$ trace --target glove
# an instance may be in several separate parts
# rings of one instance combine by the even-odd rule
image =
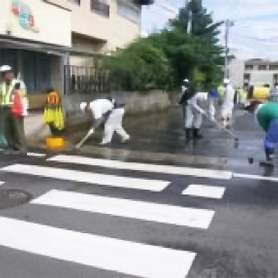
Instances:
[[[210,117],[210,119],[212,122],[216,122],[216,119],[214,117]]]
[[[91,128],[88,133],[91,135],[92,134],[95,132],[94,128]]]
[[[201,113],[202,115],[207,116],[208,116],[206,111],[202,110]]]

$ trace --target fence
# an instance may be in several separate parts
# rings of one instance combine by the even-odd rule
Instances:
[[[77,66],[72,66],[68,65],[64,67],[65,83],[65,87],[64,85],[66,95],[77,94],[91,94],[95,92],[99,93],[106,92],[110,92],[110,80],[109,71],[105,69],[99,69],[95,67]]]

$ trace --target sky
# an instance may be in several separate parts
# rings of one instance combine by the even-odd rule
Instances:
[[[213,13],[213,20],[218,21],[229,19],[234,21],[234,26],[230,28],[229,44],[232,54],[241,59],[262,58],[272,60],[278,60],[278,0],[203,0],[203,6]],[[142,35],[146,36],[148,34],[164,27],[169,19],[176,16],[179,8],[185,5],[186,0],[155,0],[155,4],[143,8],[142,21]],[[224,44],[224,25],[221,29],[220,39],[222,44]]]

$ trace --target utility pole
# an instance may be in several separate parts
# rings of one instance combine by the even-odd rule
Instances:
[[[228,57],[229,49],[228,45],[229,41],[229,31],[230,27],[234,26],[234,22],[229,20],[229,19],[225,21],[225,65],[224,74],[224,78],[228,78],[229,77],[228,74]]]
[[[186,0],[186,4],[188,11],[189,9],[188,17],[187,32],[187,34],[191,34],[192,26],[192,11],[189,4],[191,3],[191,0]]]

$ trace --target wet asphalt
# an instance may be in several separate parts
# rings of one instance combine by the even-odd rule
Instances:
[[[59,163],[52,162],[45,160],[58,153],[39,149],[32,150],[48,155],[44,158],[0,156],[0,168],[17,163],[37,165],[130,177],[170,181],[170,185],[162,192],[151,192],[64,181],[54,179],[7,173],[0,171],[0,180],[4,182],[0,189],[18,189],[28,192],[35,198],[53,189],[164,204],[195,208],[215,210],[215,215],[209,229],[188,228],[93,213],[87,213],[44,206],[37,206],[27,203],[11,208],[0,209],[0,216],[108,237],[180,250],[196,252],[197,256],[187,277],[192,278],[278,278],[278,242],[277,238],[278,220],[277,206],[278,202],[278,186],[277,181],[233,177],[231,180],[223,180],[164,174],[166,173],[152,173]],[[100,147],[96,144],[100,141],[101,133],[97,133],[78,154],[68,151],[66,153],[98,158],[113,159],[145,163],[228,170],[233,172],[266,177],[277,177],[277,169],[267,170],[258,166],[258,161],[263,158],[262,144],[264,135],[250,116],[244,114],[240,111],[236,112],[233,131],[239,136],[240,144],[236,150],[233,145],[233,139],[223,131],[216,129],[210,122],[205,121],[203,131],[204,139],[185,145],[184,138],[182,114],[178,106],[163,113],[143,116],[136,119],[125,121],[125,128],[132,138],[128,145],[121,145],[115,137],[111,146]],[[135,277],[107,270],[103,270],[32,254],[0,246],[0,277],[29,277],[91,277],[96,278]],[[225,187],[225,195],[219,200],[181,195],[182,191],[190,184],[201,184]],[[248,165],[247,156],[254,156],[254,165]],[[91,250],[96,254],[102,250]]]

